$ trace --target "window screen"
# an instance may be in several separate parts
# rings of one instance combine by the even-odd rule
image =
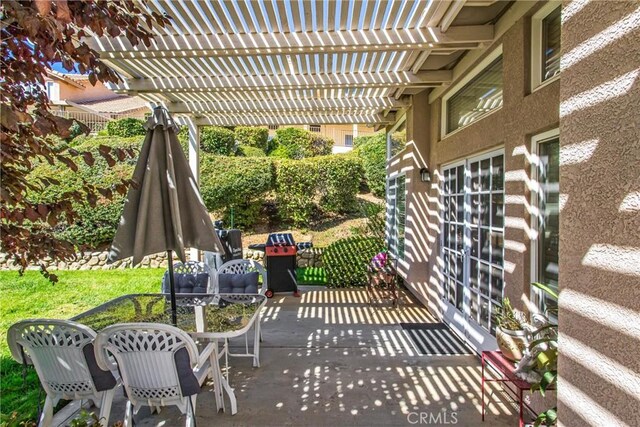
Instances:
[[[313,132],[319,133],[321,130],[321,125],[309,125],[309,129],[312,133]]]
[[[488,112],[502,106],[503,79],[502,66],[502,56],[500,56],[447,101],[447,133],[454,131],[473,122]]]
[[[541,62],[542,64],[542,81],[548,80],[556,75],[560,72],[560,54],[561,32],[561,9],[559,6],[542,21],[542,53],[543,57]]]

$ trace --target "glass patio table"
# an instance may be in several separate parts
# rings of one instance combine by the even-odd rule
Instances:
[[[267,300],[265,296],[253,294],[227,294],[223,295],[207,294],[177,294],[176,298],[177,312],[177,327],[188,333],[195,339],[213,341],[217,360],[229,350],[225,347],[220,353],[217,347],[217,340],[236,337],[246,334],[253,325],[256,340],[260,338],[260,312]],[[99,331],[110,325],[121,323],[161,323],[171,325],[171,306],[169,294],[132,294],[119,297],[70,319]],[[222,401],[221,388],[226,391],[230,400],[233,414],[237,413],[237,404],[234,392],[227,380],[222,374],[218,365],[213,375],[216,382],[216,401]]]

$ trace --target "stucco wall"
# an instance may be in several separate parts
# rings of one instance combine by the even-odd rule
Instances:
[[[640,8],[638,2],[591,2],[565,3],[562,29],[563,67],[560,92],[561,104],[561,191],[564,204],[560,217],[560,346],[558,399],[561,421],[564,426],[593,426],[640,425],[640,116]]]
[[[408,183],[407,230],[407,261],[410,265],[405,270],[407,285],[437,316],[441,315],[440,238],[440,173],[443,165],[503,146],[505,154],[505,275],[505,295],[522,308],[529,297],[530,267],[529,213],[527,208],[530,198],[527,184],[531,174],[529,159],[531,136],[558,127],[559,81],[553,82],[531,93],[530,87],[530,17],[542,4],[531,3],[532,8],[484,52],[488,54],[501,44],[503,45],[503,78],[504,84],[503,107],[471,125],[443,138],[441,134],[441,98],[429,104],[426,96],[414,96],[413,106],[407,113],[408,147],[393,159],[389,166],[389,174],[404,168],[415,174],[425,162],[432,172],[432,184],[419,183],[413,188]],[[483,61],[484,54],[477,62]]]

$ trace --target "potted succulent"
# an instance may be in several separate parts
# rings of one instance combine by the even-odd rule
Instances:
[[[504,357],[514,362],[519,361],[523,356],[525,350],[529,343],[529,335],[525,328],[526,321],[524,313],[514,309],[511,304],[509,298],[504,298],[502,307],[497,310],[496,317],[496,337],[498,346]]]

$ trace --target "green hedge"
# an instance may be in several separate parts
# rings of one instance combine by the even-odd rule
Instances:
[[[78,138],[71,145],[74,149],[91,151],[95,160],[94,166],[89,167],[80,159],[76,161],[78,172],[74,172],[59,163],[54,166],[44,163],[37,165],[30,173],[30,177],[34,180],[38,177],[49,177],[59,181],[59,185],[45,187],[40,191],[32,191],[28,195],[29,200],[36,202],[50,202],[62,200],[64,192],[82,189],[82,181],[101,187],[106,187],[118,183],[123,179],[131,179],[136,159],[128,159],[110,168],[97,151],[99,144],[114,147],[139,149],[143,138],[117,138],[99,137],[97,138]],[[124,203],[124,197],[114,193],[114,198],[109,200],[99,196],[96,206],[90,206],[87,202],[83,203],[73,202],[74,207],[79,214],[76,222],[71,224],[63,223],[56,225],[55,230],[58,237],[84,247],[93,248],[112,241],[119,222]]]
[[[278,158],[299,159],[312,157],[331,154],[334,141],[327,137],[298,128],[289,127],[276,130],[276,136],[273,142],[275,147],[270,155]]]
[[[361,158],[367,185],[372,193],[377,197],[384,198],[386,190],[386,136],[384,132],[380,132],[369,136],[357,137],[354,142],[355,149],[353,154]]]
[[[244,145],[237,145],[236,155],[242,157],[265,157],[266,153],[261,149],[256,147]]]
[[[223,127],[211,126],[203,126],[200,132],[200,141],[202,150],[207,153],[222,155],[226,156],[234,154],[235,139],[233,131]]]
[[[225,223],[230,225],[231,206],[234,211],[234,226],[245,228],[254,224],[258,218],[263,201],[267,193],[273,189],[274,181],[274,169],[273,162],[270,158],[217,156],[202,153],[200,169],[201,173],[200,184],[202,197],[206,206],[209,211],[222,212]]]
[[[130,137],[139,135],[143,135],[147,132],[144,127],[144,121],[139,119],[131,118],[124,118],[124,119],[109,121],[106,126],[107,135],[110,136],[126,137]]]
[[[364,286],[367,280],[366,271],[367,266],[375,255],[385,249],[384,240],[380,238],[370,237],[350,237],[345,239],[341,239],[328,246],[323,252],[323,261],[327,278],[328,286],[336,288],[358,286]]]
[[[268,147],[268,128],[255,127],[239,126],[234,129],[235,142],[243,146],[248,146],[257,148],[263,151],[266,151]]]
[[[344,213],[353,212],[357,206],[357,200],[356,195],[358,194],[360,183],[363,178],[363,171],[361,163],[358,159],[352,156],[344,155],[332,155],[315,158],[318,163],[319,171],[319,189],[321,196],[321,207],[326,210],[337,213]]]
[[[285,221],[290,221],[296,226],[305,226],[309,224],[313,212],[314,204],[314,198],[318,182],[318,162],[306,159],[297,161],[287,160],[282,160],[278,162],[276,170],[276,190],[277,202],[280,215]]]

